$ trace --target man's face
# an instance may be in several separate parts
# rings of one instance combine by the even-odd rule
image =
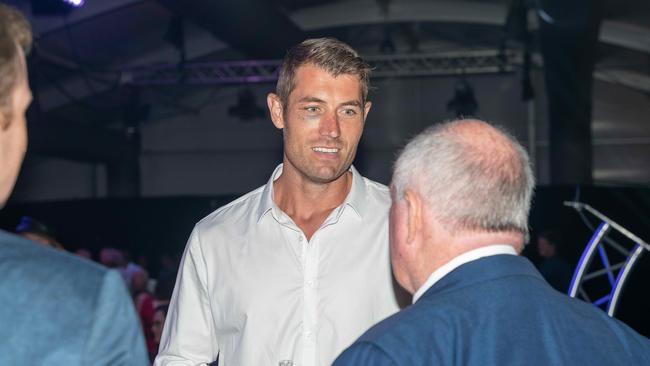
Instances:
[[[31,91],[28,84],[27,71],[23,54],[21,50],[20,55],[19,76],[10,97],[11,115],[11,121],[1,121],[6,123],[6,128],[0,128],[0,207],[4,205],[10,194],[14,186],[26,151],[27,143],[27,134],[25,113],[32,99]],[[2,115],[0,118],[7,118]]]
[[[389,213],[389,232],[390,254],[392,269],[396,280],[403,288],[412,293],[414,292],[410,287],[408,276],[406,269],[406,259],[403,250],[405,242],[407,239],[407,211],[404,200],[396,200],[395,191],[391,186],[391,200],[392,202]]]
[[[286,108],[281,115],[276,114],[273,119],[276,127],[284,129],[284,149],[285,171],[293,170],[308,181],[319,183],[328,183],[334,181],[347,171],[354,158],[359,140],[361,136],[366,116],[370,108],[370,102],[362,104],[361,85],[357,75],[343,74],[335,77],[324,70],[312,64],[305,64],[297,69],[295,77],[295,87],[289,96]]]

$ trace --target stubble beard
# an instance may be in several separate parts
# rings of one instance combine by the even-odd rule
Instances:
[[[318,184],[326,184],[334,182],[343,176],[349,169],[353,160],[354,159],[348,159],[341,165],[321,165],[316,161],[311,161],[307,158],[301,159],[300,158],[295,161],[290,156],[290,154],[285,154],[285,161],[291,165],[295,171],[308,181]]]

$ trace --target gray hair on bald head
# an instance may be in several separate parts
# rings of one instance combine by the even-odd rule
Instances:
[[[528,155],[522,146],[505,130],[477,120],[456,120],[431,126],[411,140],[404,148],[396,160],[392,181],[396,200],[401,200],[406,189],[418,192],[423,198],[432,214],[453,233],[479,231],[495,232],[512,231],[522,233],[528,242],[528,218],[535,182]]]

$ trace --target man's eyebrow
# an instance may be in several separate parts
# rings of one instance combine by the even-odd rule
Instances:
[[[310,96],[306,96],[298,100],[299,103],[314,103],[327,104],[327,102],[319,98]],[[339,106],[350,106],[361,107],[361,105],[360,101],[356,100],[351,100],[340,103]]]
[[[340,104],[339,106],[353,106],[361,108],[361,104],[360,101],[356,100],[349,100],[351,101],[347,101]]]
[[[299,103],[309,103],[311,102],[325,104],[327,103],[323,100],[315,97],[307,96],[298,100]]]

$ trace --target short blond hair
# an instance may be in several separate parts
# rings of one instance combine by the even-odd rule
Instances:
[[[11,96],[20,75],[19,66],[21,62],[20,57],[28,54],[32,46],[32,33],[30,24],[23,15],[16,9],[7,5],[0,3],[0,112],[5,118],[6,123],[11,120]],[[7,126],[0,126],[4,128]]]
[[[316,65],[334,76],[345,74],[354,75],[358,76],[361,86],[361,94],[362,102],[366,102],[369,86],[369,79],[371,68],[359,55],[354,49],[345,43],[334,38],[327,37],[323,38],[308,39],[295,46],[289,50],[283,60],[279,73],[276,88],[276,92],[285,110],[288,103],[289,96],[295,85],[295,75],[298,68],[303,65],[308,64]]]

